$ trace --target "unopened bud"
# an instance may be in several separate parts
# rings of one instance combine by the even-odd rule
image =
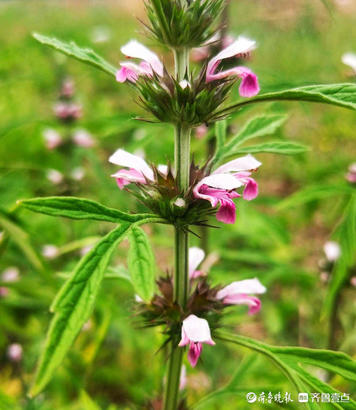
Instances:
[[[174,201],[174,205],[176,205],[178,207],[185,207],[186,205],[186,203],[184,199],[182,198],[177,198],[175,202]]]
[[[46,175],[48,180],[54,184],[56,185],[60,184],[63,180],[63,174],[57,170],[51,169],[49,171],[48,169],[47,175]]]
[[[341,252],[340,246],[337,242],[333,241],[330,241],[326,242],[323,249],[324,249],[324,252],[329,262],[334,262],[340,258]]]

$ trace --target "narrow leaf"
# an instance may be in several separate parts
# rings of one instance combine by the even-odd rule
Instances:
[[[85,256],[79,263],[70,279],[64,284],[54,301],[51,308],[55,313],[48,332],[47,338],[38,369],[34,385],[31,391],[31,395],[37,395],[48,383],[84,324],[89,318],[92,312],[99,289],[111,256],[114,250],[131,228],[130,224],[126,223],[113,230],[108,234],[90,251]]]
[[[117,69],[103,58],[91,49],[87,48],[83,48],[79,47],[76,43],[72,41],[68,43],[52,37],[48,37],[37,33],[33,33],[33,37],[38,41],[43,44],[51,47],[58,51],[63,53],[78,60],[93,66],[111,75],[115,76]]]
[[[155,274],[155,265],[154,256],[146,234],[140,227],[133,227],[130,233],[129,239],[130,243],[130,247],[128,255],[128,266],[132,281],[135,291],[143,300],[148,301],[152,298],[154,292]]]
[[[309,150],[309,147],[302,144],[292,142],[276,141],[271,141],[271,142],[240,148],[239,148],[232,153],[227,156],[231,156],[235,155],[239,153],[270,153],[284,155],[293,155],[303,153]]]
[[[74,219],[86,219],[111,222],[115,223],[126,222],[134,222],[144,218],[148,215],[133,215],[122,212],[112,208],[109,208],[94,201],[86,199],[73,197],[48,197],[44,198],[37,198],[19,201],[18,202],[19,206],[26,208],[32,211],[52,216],[59,216]]]
[[[242,144],[248,140],[255,138],[272,135],[283,125],[287,118],[287,115],[264,115],[253,118],[247,122],[243,128],[233,137],[229,141],[224,148],[224,152],[228,152],[233,149]]]
[[[263,94],[261,94],[255,97],[235,104],[227,107],[216,114],[219,115],[234,111],[245,105],[261,102],[266,102],[282,100],[297,101],[304,101],[330,104],[350,109],[356,110],[356,84],[350,83],[343,83],[339,84],[326,84],[306,86]]]
[[[227,128],[227,124],[226,120],[224,120],[216,122],[215,126],[216,144],[216,151],[218,152],[222,149],[224,145],[226,140]]]

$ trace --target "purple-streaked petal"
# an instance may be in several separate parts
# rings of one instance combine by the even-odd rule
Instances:
[[[228,58],[234,57],[238,57],[245,54],[250,52],[256,48],[256,42],[252,40],[246,38],[240,35],[232,44],[224,49],[209,61],[207,68],[206,74],[206,78],[207,82],[214,80],[214,74],[216,69],[222,60]]]
[[[252,200],[256,198],[258,194],[258,185],[256,181],[252,178],[246,178],[247,182],[245,186],[245,188],[243,192],[243,199],[248,200]]]
[[[256,297],[246,295],[242,294],[237,294],[239,295],[234,295],[228,296],[223,299],[223,303],[225,304],[234,305],[247,305],[249,309],[248,314],[250,315],[258,313],[261,307],[261,301]]]
[[[195,367],[201,354],[202,350],[202,343],[198,342],[198,343],[191,342],[189,347],[188,356],[188,360],[192,367]]]
[[[243,184],[240,180],[236,178],[232,175],[228,173],[219,172],[214,172],[214,173],[204,178],[200,181],[198,185],[200,184],[203,185],[207,185],[210,187],[220,189],[228,190],[232,190],[241,187]]]
[[[127,169],[122,169],[117,172],[111,176],[115,178],[120,189],[123,189],[123,187],[131,183],[147,184],[147,181],[145,177],[141,172],[134,169],[126,170]]]
[[[216,219],[221,222],[228,224],[234,224],[236,220],[236,207],[234,203],[231,199],[220,199],[220,207],[216,215]]]
[[[204,259],[205,255],[205,252],[201,249],[197,247],[192,247],[190,248],[189,249],[188,262],[188,266],[189,278],[193,278],[193,276],[194,275],[196,270],[200,264]],[[196,276],[194,276],[194,277],[198,277]]]
[[[252,170],[257,169],[260,165],[261,167],[262,163],[256,159],[250,154],[247,155],[228,162],[224,164],[214,171],[213,175],[218,174],[223,174],[231,172],[249,171]]]
[[[266,292],[266,287],[256,278],[252,278],[254,279],[249,279],[238,281],[233,282],[229,285],[220,290],[216,296],[218,300],[223,299],[228,296],[242,294],[262,294]]]
[[[257,76],[252,71],[245,67],[237,67],[235,68],[241,71],[238,75],[242,80],[239,89],[239,94],[243,97],[245,97],[249,98],[254,96],[258,94],[260,90],[260,89]]]
[[[121,48],[121,52],[128,57],[133,58],[137,58],[146,61],[158,75],[163,76],[163,65],[157,55],[142,44],[135,40],[131,40],[125,45]]]
[[[110,156],[109,161],[110,162],[116,165],[133,169],[140,172],[148,179],[152,181],[154,180],[154,174],[152,170],[146,162],[145,160],[122,149],[118,149],[114,154]]]

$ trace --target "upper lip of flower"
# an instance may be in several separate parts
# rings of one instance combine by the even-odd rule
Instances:
[[[239,90],[241,96],[246,97],[254,97],[260,90],[257,77],[250,69],[242,66],[237,66],[224,71],[216,72],[217,69],[222,60],[227,58],[236,57],[247,54],[256,48],[256,42],[241,36],[230,45],[224,49],[209,61],[206,70],[206,81],[209,82],[225,78],[234,75],[242,79]]]
[[[133,169],[139,172],[146,178],[151,181],[155,180],[154,179],[154,173],[152,169],[146,162],[143,158],[141,158],[122,149],[118,149],[115,153],[110,156],[109,161],[110,162],[116,165]],[[111,176],[116,177],[116,173]]]
[[[152,75],[153,70],[158,76],[163,76],[164,68],[162,63],[157,55],[142,44],[135,40],[131,40],[125,45],[121,47],[121,51],[126,57],[131,58],[136,58],[142,60],[141,64],[137,64],[132,62],[126,62],[120,63],[122,68],[117,72],[117,80],[121,82],[125,81],[127,78],[131,81],[135,82],[137,78],[141,75]]]

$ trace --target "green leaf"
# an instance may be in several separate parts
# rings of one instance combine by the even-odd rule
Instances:
[[[63,53],[78,60],[93,66],[111,75],[116,75],[117,68],[112,65],[99,55],[91,49],[87,48],[83,48],[79,47],[76,43],[72,41],[68,43],[57,39],[52,37],[48,37],[37,33],[33,33],[33,37],[38,41],[43,44],[51,47],[58,51]]]
[[[235,136],[231,138],[224,148],[224,152],[227,153],[231,150],[242,144],[248,140],[255,138],[272,135],[284,124],[287,118],[287,115],[263,115],[250,119],[245,125]]]
[[[297,143],[293,142],[275,141],[269,142],[251,146],[240,148],[231,153],[228,154],[228,156],[232,156],[241,153],[269,153],[285,155],[293,155],[303,153],[309,150],[309,147],[302,144]]]
[[[218,152],[223,149],[224,143],[225,145],[227,130],[227,122],[226,120],[222,120],[215,123],[216,146],[216,151]]]
[[[278,203],[277,208],[282,209],[293,207],[297,207],[304,204],[312,201],[325,199],[331,196],[333,197],[337,197],[341,195],[352,194],[354,191],[354,189],[345,183],[334,185],[321,185],[311,186],[301,190],[289,196],[283,200]]]
[[[89,318],[92,312],[99,289],[111,256],[117,246],[127,234],[131,228],[132,224],[126,223],[118,227],[105,236],[92,250],[87,253],[77,266],[73,274],[63,286],[53,302],[51,309],[55,314],[49,329],[45,346],[41,358],[33,388],[31,390],[31,395],[36,395],[44,388],[63,359],[84,324]]]
[[[356,84],[350,83],[343,83],[339,84],[326,84],[306,86],[262,94],[250,99],[242,101],[233,105],[229,106],[222,110],[216,113],[217,116],[231,112],[243,106],[250,104],[261,102],[266,102],[282,100],[293,101],[304,101],[330,104],[350,109],[356,110]]]
[[[81,390],[79,400],[81,405],[83,409],[88,410],[100,410],[100,408],[87,393],[83,390]]]
[[[5,230],[7,234],[16,244],[23,252],[36,270],[44,271],[43,265],[41,259],[33,248],[31,244],[29,235],[9,214],[4,211],[0,209],[0,226]]]
[[[341,251],[341,255],[335,265],[332,276],[332,279],[330,283],[324,305],[324,313],[328,316],[331,314],[333,306],[336,302],[337,297],[349,276],[351,267],[354,265],[356,256],[356,194],[354,194],[349,201],[340,224],[337,229],[335,234],[335,238],[340,245]]]
[[[37,198],[19,201],[18,202],[19,206],[26,208],[32,211],[52,216],[59,216],[74,219],[86,219],[111,222],[115,223],[126,222],[136,222],[148,216],[139,214],[135,215],[125,213],[112,208],[109,208],[94,201],[86,199],[73,197],[66,197],[55,197]]]
[[[338,374],[351,381],[356,381],[356,362],[352,358],[341,352],[327,350],[313,349],[298,347],[275,347],[253,339],[237,335],[231,335],[225,332],[216,332],[216,337],[224,341],[240,345],[258,352],[264,355],[268,358],[288,376],[295,386],[297,391],[301,392],[305,383],[312,388],[312,392],[317,392],[321,393],[325,392],[336,393],[341,393],[332,387],[322,382],[312,374],[303,368],[302,365],[310,365],[319,367]],[[348,403],[344,402],[343,407],[337,403],[329,403],[338,409],[355,409],[356,403],[350,399]]]
[[[148,301],[151,299],[154,293],[155,275],[155,265],[154,256],[146,234],[141,228],[133,227],[129,235],[130,247],[128,255],[128,267],[135,291],[143,300]]]

